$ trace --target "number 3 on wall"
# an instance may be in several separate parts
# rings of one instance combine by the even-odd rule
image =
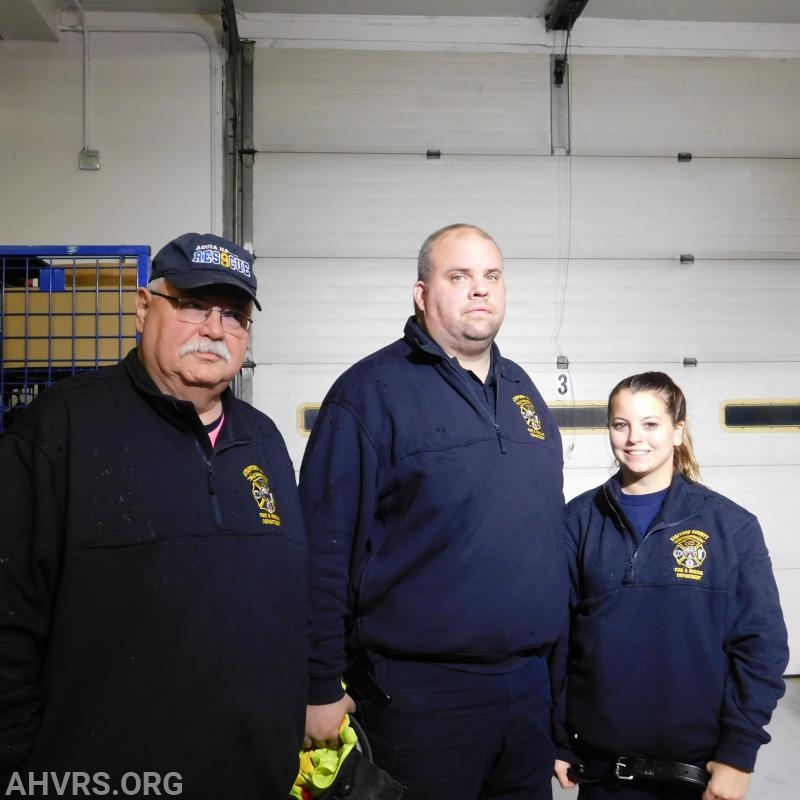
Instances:
[[[561,398],[569,394],[571,390],[569,373],[565,371],[557,373],[557,385],[556,389],[557,393]]]

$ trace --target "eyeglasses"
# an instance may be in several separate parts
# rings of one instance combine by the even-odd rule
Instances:
[[[151,294],[168,300],[175,304],[176,316],[179,321],[198,325],[208,320],[213,311],[218,311],[220,315],[221,325],[226,332],[239,337],[249,330],[252,320],[245,312],[236,309],[218,306],[196,298],[180,298],[149,289]]]

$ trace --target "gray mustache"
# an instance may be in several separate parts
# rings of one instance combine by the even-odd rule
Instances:
[[[224,342],[215,340],[205,339],[198,340],[192,340],[181,348],[180,353],[181,357],[194,353],[212,353],[224,359],[229,364],[231,360],[231,355]]]

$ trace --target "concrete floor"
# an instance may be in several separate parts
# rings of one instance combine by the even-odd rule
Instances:
[[[787,690],[780,702],[767,729],[772,737],[772,742],[760,749],[756,766],[750,785],[748,800],[797,800],[800,794],[794,773],[800,753],[800,677],[786,679]]]
[[[796,764],[800,758],[800,677],[786,678],[786,693],[779,703],[767,729],[772,738],[771,742],[760,749],[755,770],[750,783],[747,800],[798,800],[800,793],[794,773]],[[568,790],[561,790],[557,782],[553,780],[553,800],[573,800],[578,795]]]

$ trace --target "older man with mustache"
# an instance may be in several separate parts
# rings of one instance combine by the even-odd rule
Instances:
[[[252,255],[234,243],[210,234],[186,233],[168,244],[154,257],[149,285],[138,290],[135,315],[141,342],[120,364],[59,381],[23,411],[0,441],[0,517],[3,521],[0,561],[0,790],[44,789],[80,779],[86,793],[118,794],[149,785],[148,793],[245,800],[287,797],[297,771],[306,707],[307,607],[305,535],[292,465],[280,434],[269,418],[233,396],[229,386],[245,357],[257,287]]]
[[[562,450],[558,429],[539,392],[522,368],[502,356],[494,342],[506,312],[503,258],[490,234],[472,225],[456,224],[436,231],[422,244],[413,296],[417,314],[407,321],[403,338],[357,363],[337,380],[324,401],[305,454],[299,483],[309,536],[312,629],[307,739],[328,742],[356,700],[377,763],[407,787],[406,800],[502,798],[506,800],[550,799],[554,751],[549,732],[551,705],[547,656],[566,623],[568,582],[563,536]]]

